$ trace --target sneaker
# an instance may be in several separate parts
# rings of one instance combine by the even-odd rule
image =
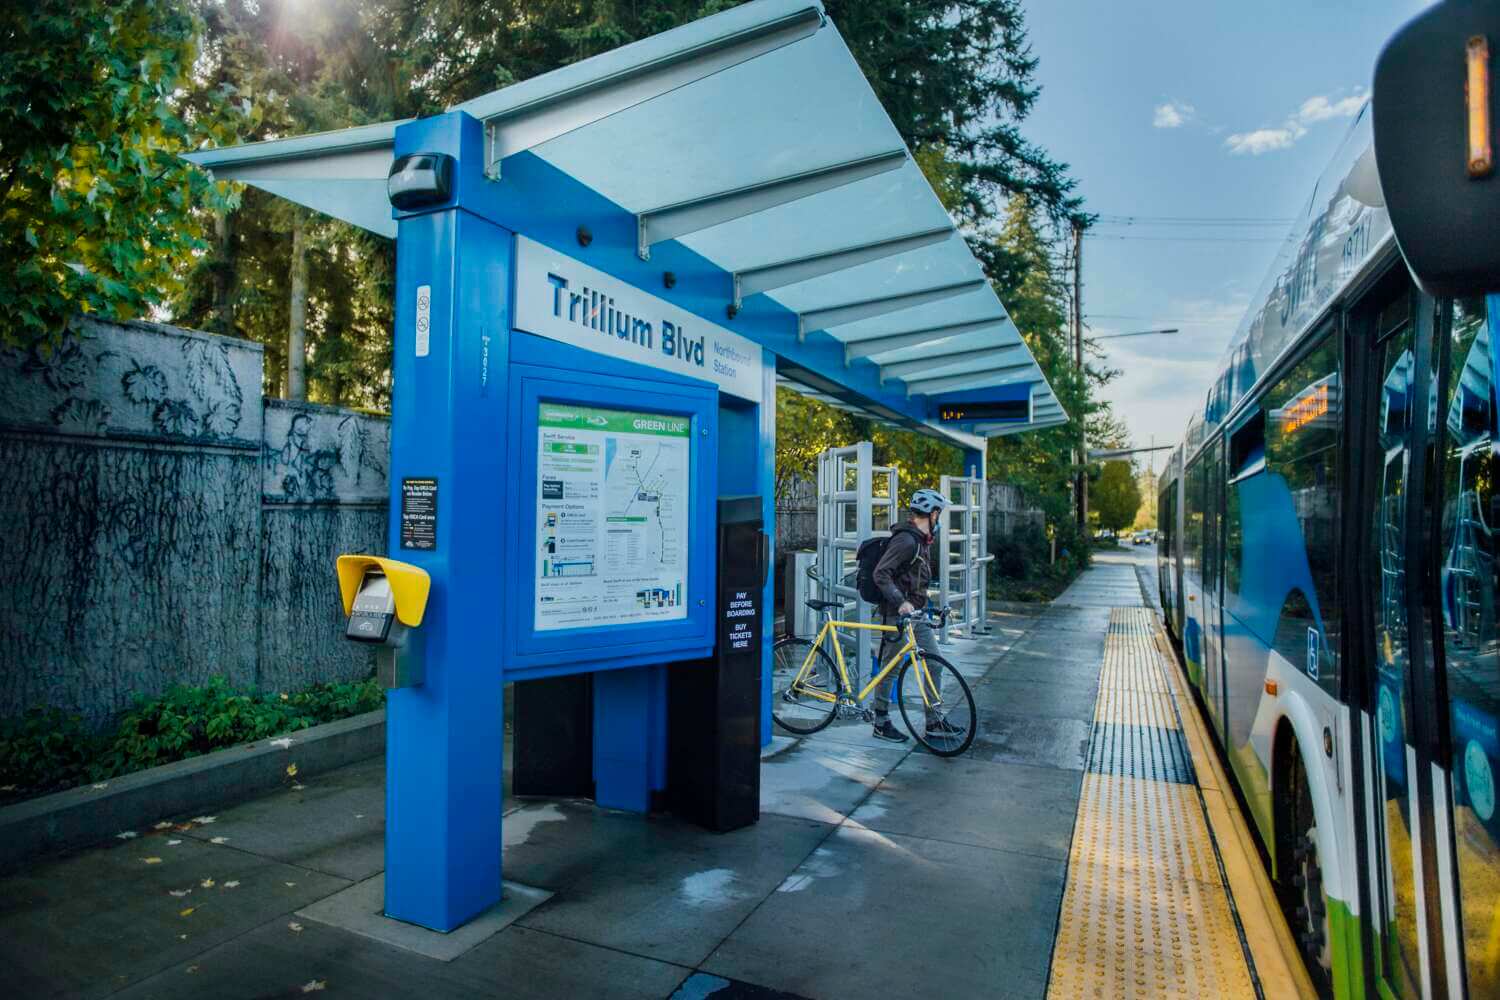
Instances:
[[[875,738],[893,742],[904,742],[909,738],[894,726],[888,717],[876,720],[872,734]]]
[[[955,726],[945,718],[930,720],[926,723],[925,730],[929,736],[954,737],[962,736],[967,730],[963,727]]]

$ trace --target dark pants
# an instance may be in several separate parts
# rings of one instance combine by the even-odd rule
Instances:
[[[899,662],[873,693],[873,709],[878,722],[889,717],[891,695],[895,680],[902,667]],[[914,636],[922,653],[934,656],[940,655],[935,631],[926,620],[913,621]],[[889,660],[906,643],[903,632],[882,633],[877,670],[884,667]],[[882,623],[888,625],[898,625],[899,616],[883,612]],[[928,722],[936,719],[939,715],[929,706],[925,706]]]

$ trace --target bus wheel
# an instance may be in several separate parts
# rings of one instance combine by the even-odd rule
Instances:
[[[1288,795],[1291,815],[1289,819],[1290,847],[1283,872],[1282,898],[1292,932],[1314,985],[1320,996],[1331,996],[1332,961],[1330,920],[1320,863],[1318,843],[1310,790],[1302,764],[1298,758],[1291,769]]]

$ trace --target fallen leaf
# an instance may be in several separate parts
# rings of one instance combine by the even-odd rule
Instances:
[[[300,923],[293,921],[288,924],[289,929],[295,932],[300,932],[304,929]]]
[[[166,841],[166,846],[176,846],[181,844],[183,842],[179,839],[170,839]]]
[[[188,936],[187,934],[180,934],[179,937],[180,940],[187,940]]]
[[[91,786],[93,790],[100,790],[105,788],[108,786],[108,782],[103,782],[99,783],[96,783]]]
[[[305,788],[305,785],[299,783],[295,783],[290,787],[294,790],[301,790]]]
[[[230,839],[226,836],[216,836],[210,839],[210,843],[215,844],[221,844],[225,843]]]
[[[318,991],[322,991],[326,989],[326,981],[318,980],[312,980],[302,986],[302,993],[308,993]]]
[[[10,785],[0,786],[0,792],[11,792],[17,790],[17,785],[13,784],[8,784]]]
[[[194,965],[192,966],[188,966],[185,971],[189,974],[197,973],[199,966]]]
[[[290,763],[286,769],[286,774],[290,777],[295,777],[298,773],[298,768],[296,763]]]
[[[290,887],[295,887],[297,883],[289,881],[284,883],[285,886]]]
[[[161,857],[153,856],[151,857],[147,857],[142,859],[143,862],[148,865],[153,865],[160,864],[162,861]]]
[[[205,825],[210,824],[216,821],[216,816],[201,816],[197,817],[194,817],[190,822],[201,825]]]
[[[164,830],[172,828],[175,825],[170,821],[162,821],[153,825],[153,830]]]
[[[296,741],[289,737],[284,737],[269,741],[271,745],[283,749],[289,749]]]
[[[180,898],[190,894],[192,890],[190,889],[178,890],[170,890],[169,893],[171,896]]]
[[[134,831],[124,831],[116,834],[116,838],[124,840],[133,839],[139,835]]]
[[[223,888],[228,889],[233,889],[238,887],[241,883],[237,880],[228,881],[223,884]]]
[[[182,917],[186,917],[190,915],[195,911],[196,907],[189,907],[180,911],[179,916]]]
[[[364,814],[355,814],[355,818],[359,819],[364,818]]]
[[[206,878],[200,883],[200,887],[207,889],[215,886],[215,881],[211,878]]]

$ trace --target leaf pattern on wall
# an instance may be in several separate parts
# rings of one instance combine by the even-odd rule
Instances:
[[[137,361],[132,360],[132,367],[122,376],[121,383],[125,398],[133,403],[146,404],[161,402],[167,395],[169,390],[166,376],[157,366],[148,364],[143,366]]]
[[[152,419],[158,430],[165,434],[187,437],[197,434],[200,426],[199,417],[185,400],[166,399],[155,408]]]
[[[106,432],[111,413],[110,408],[100,400],[79,398],[70,396],[54,407],[50,414],[53,424],[60,428],[101,435]]]
[[[184,378],[188,388],[199,401],[208,402],[224,397],[236,405],[243,403],[243,395],[229,359],[227,343],[191,338],[183,341],[182,350],[185,363]]]
[[[39,376],[50,389],[58,393],[72,393],[81,388],[91,379],[94,365],[75,338],[71,337],[48,352],[39,345],[33,346],[22,365],[22,372],[29,376]]]

